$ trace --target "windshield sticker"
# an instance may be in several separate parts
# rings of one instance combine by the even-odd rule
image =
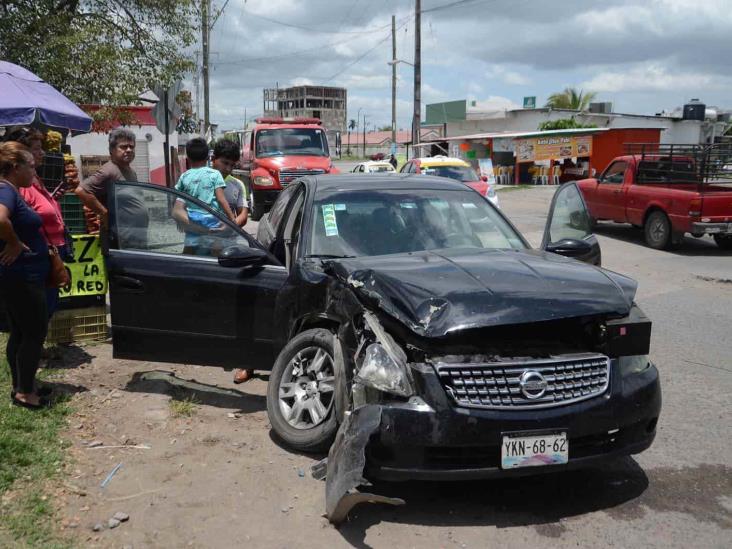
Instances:
[[[338,231],[334,204],[323,204],[322,207],[324,224],[325,232],[326,236],[338,236]]]
[[[346,204],[335,204],[334,207],[335,211],[346,211],[347,207],[346,208]]]
[[[400,202],[400,207],[406,209],[416,209],[417,207],[416,203],[412,202],[402,202],[401,204]]]
[[[462,203],[463,208],[470,209],[477,208],[477,205],[473,203]]]

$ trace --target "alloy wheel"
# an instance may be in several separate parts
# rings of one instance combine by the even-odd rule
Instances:
[[[279,404],[282,416],[291,427],[298,429],[310,429],[324,422],[329,416],[334,400],[334,371],[333,360],[329,353],[321,347],[312,346],[299,351],[288,364],[279,384]]]

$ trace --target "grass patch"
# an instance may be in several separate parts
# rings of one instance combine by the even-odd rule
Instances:
[[[55,511],[52,500],[46,488],[49,481],[61,473],[68,443],[59,439],[59,433],[66,425],[66,418],[71,410],[69,404],[62,399],[51,408],[41,411],[32,411],[10,405],[9,397],[11,385],[9,368],[4,358],[0,363],[0,501],[0,541],[4,545],[23,547],[61,548],[70,546],[53,529]],[[6,334],[0,334],[0,350],[4,351],[6,343]]]
[[[173,395],[169,403],[171,415],[176,418],[193,416],[197,411],[200,403],[194,396],[187,396],[185,397]]]

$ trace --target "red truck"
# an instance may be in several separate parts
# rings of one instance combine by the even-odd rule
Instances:
[[[301,176],[316,174],[339,173],[331,161],[326,132],[318,118],[257,118],[255,127],[244,132],[240,165],[241,169],[235,174],[245,182],[250,192],[251,217],[257,222],[269,210],[284,187]]]
[[[711,234],[718,246],[725,250],[732,250],[732,143],[710,145],[674,145],[642,144],[629,146],[629,155],[616,157],[599,177],[577,181],[593,221],[608,220],[621,223],[629,223],[644,230],[646,245],[656,249],[671,249],[680,245],[686,233],[699,237]]]

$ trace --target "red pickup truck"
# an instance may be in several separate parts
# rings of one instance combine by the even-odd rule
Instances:
[[[697,238],[707,234],[712,235],[719,248],[732,251],[732,144],[702,146],[656,145],[648,148],[644,147],[640,153],[618,157],[611,162],[599,178],[584,179],[578,182],[593,221],[606,220],[630,224],[643,229],[647,245],[656,249],[670,249],[680,245],[686,232]]]

